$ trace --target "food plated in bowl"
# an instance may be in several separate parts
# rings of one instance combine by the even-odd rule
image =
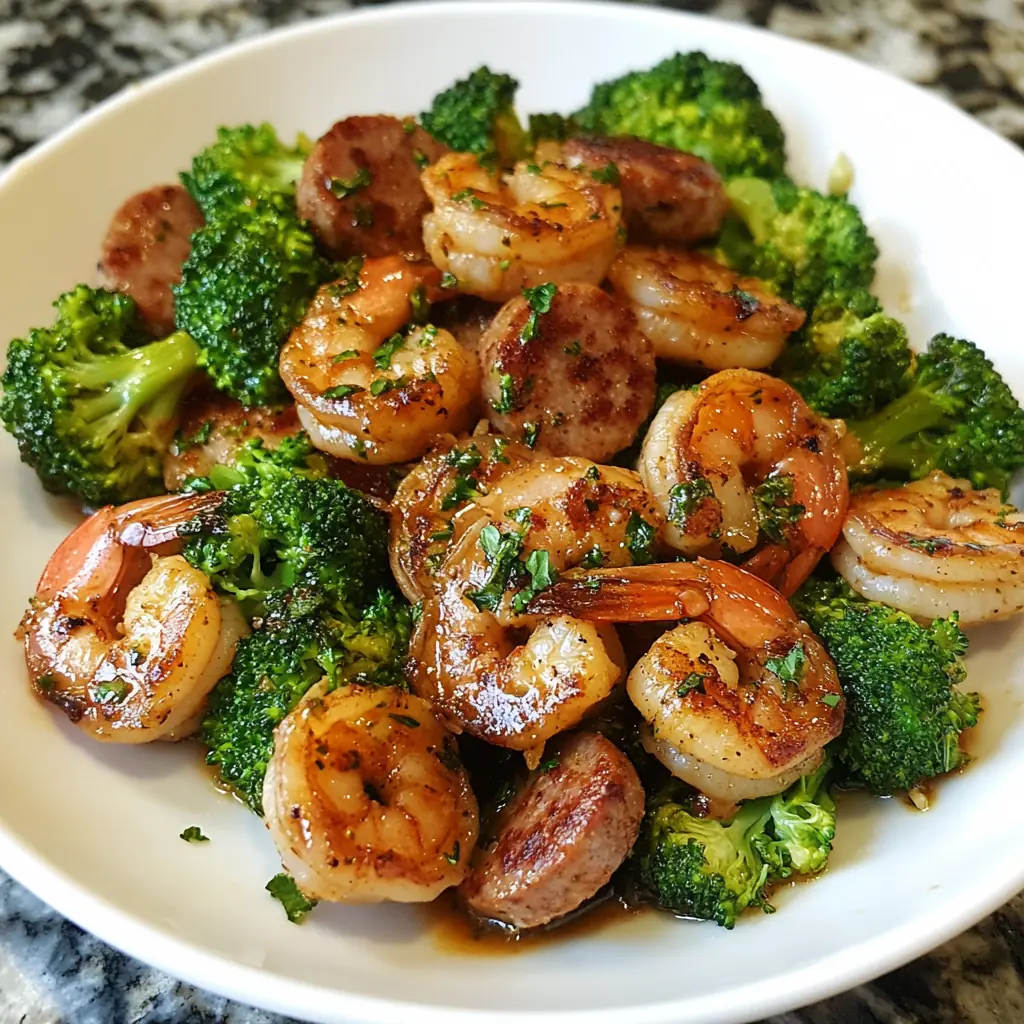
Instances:
[[[481,914],[526,928],[572,909],[604,884],[642,831],[632,871],[639,888],[677,911],[731,922],[744,905],[764,902],[764,881],[820,868],[830,845],[829,771],[891,793],[958,765],[958,733],[976,716],[973,698],[954,696],[960,640],[954,623],[928,631],[907,618],[884,618],[829,578],[800,589],[845,522],[848,465],[869,479],[886,448],[825,418],[866,416],[915,394],[940,395],[945,422],[933,421],[917,462],[891,467],[905,476],[952,469],[1001,488],[1014,467],[1015,449],[944,441],[998,407],[1014,413],[1013,397],[972,346],[942,338],[911,370],[899,323],[853,292],[869,283],[857,213],[841,199],[751,177],[713,152],[687,156],[601,137],[586,123],[542,142],[550,118],[501,180],[502,151],[422,155],[426,262],[374,254],[355,267],[348,237],[321,226],[318,252],[295,212],[292,179],[208,175],[216,149],[196,160],[189,183],[206,219],[176,289],[177,366],[205,364],[216,385],[249,404],[293,394],[300,422],[321,452],[360,467],[418,460],[391,503],[391,563],[404,597],[419,605],[405,675],[414,693],[380,689],[372,709],[357,709],[369,683],[396,682],[400,654],[403,604],[386,577],[374,506],[334,479],[329,461],[299,441],[245,448],[229,470],[205,467],[186,498],[158,499],[78,536],[72,554],[92,535],[119,548],[161,544],[153,572],[206,573],[221,609],[234,606],[249,623],[228,682],[217,683],[202,733],[225,777],[262,808],[299,891],[319,899],[387,897],[411,879],[384,873],[355,855],[313,849],[330,834],[311,815],[324,809],[317,765],[358,716],[380,755],[419,748],[442,767],[430,790],[448,795],[457,822],[429,837],[432,874],[404,893],[421,899],[470,872],[462,892]],[[500,848],[508,820],[553,789],[571,801],[574,780],[594,778],[598,762],[620,777],[614,809],[601,798],[575,852],[622,831],[583,886],[542,900],[514,885],[514,900],[473,856],[473,800],[442,727],[463,732],[459,751],[473,772],[473,748],[502,747],[532,775],[491,838]],[[856,643],[914,652],[941,724],[915,748],[889,745],[879,774],[879,736],[849,727],[851,695],[883,707],[898,676],[873,674],[844,650]],[[103,731],[142,693],[129,669],[147,671],[150,651],[119,640],[119,659],[82,710],[65,700],[71,677],[35,670],[37,689]],[[25,627],[29,652],[51,657],[81,626],[68,606],[82,597],[64,581],[42,587]],[[672,181],[696,179],[707,227],[667,194],[663,218],[630,216],[631,172],[654,165]],[[750,812],[760,819],[738,874],[709,870],[718,898],[666,863],[682,849],[711,868],[714,844],[747,830]],[[897,369],[851,387],[852,368],[814,358],[845,329]],[[231,332],[238,286],[257,265],[270,311],[251,331]],[[334,787],[361,778],[360,819],[387,821],[394,798],[352,765],[330,765]],[[652,805],[640,826],[637,768],[667,782],[666,764],[687,783]],[[779,825],[795,800],[822,822],[811,854]],[[333,175],[330,199],[345,202],[372,188],[374,165]],[[246,715],[255,707],[279,730],[266,755],[245,751]],[[279,701],[262,658],[301,656],[298,629],[311,661],[279,674],[298,681]],[[961,503],[972,485],[933,479],[904,501]],[[729,940],[780,922],[832,882],[828,874],[811,889],[783,897],[786,914],[738,927]],[[95,293],[68,297],[64,325],[103,322]],[[968,371],[984,376],[988,405],[956,406],[955,386]],[[662,936],[666,926],[707,935],[687,951],[715,949],[714,929],[642,919],[626,926]],[[655,403],[656,372],[678,365],[681,345],[691,366],[663,374],[661,396],[680,383],[620,462]],[[788,367],[756,350],[769,334],[803,332],[784,344]],[[53,476],[63,470],[34,431],[22,447]],[[226,433],[208,417],[177,446],[199,448]],[[645,298],[668,291],[676,301],[670,317],[644,319]],[[1015,519],[998,498],[979,497],[978,508],[994,503],[992,530],[1012,532]],[[468,357],[482,302],[497,304],[478,344],[482,368]],[[721,459],[722,439],[746,422],[750,446]],[[546,665],[535,659],[558,642],[588,656]],[[906,537],[913,555],[939,556],[935,533]],[[722,365],[734,330],[755,364]],[[164,501],[187,527],[173,542],[160,530]],[[496,246],[517,230],[508,255],[476,247],[498,222]],[[346,215],[372,230],[381,211],[378,200]],[[598,390],[572,368],[597,350]],[[872,565],[851,537],[855,559],[876,581],[893,567]],[[653,621],[671,625],[658,636],[615,627]],[[80,489],[95,482],[79,465],[63,478]],[[843,241],[820,240],[819,210]],[[154,479],[154,468],[133,460],[133,481]],[[330,921],[321,904],[299,934]],[[249,254],[267,245],[287,258],[253,260]],[[326,688],[291,706],[326,671]],[[157,346],[131,335],[128,353]],[[795,226],[809,233],[786,252]],[[483,402],[491,429],[477,430]],[[393,591],[382,609],[375,586]]]

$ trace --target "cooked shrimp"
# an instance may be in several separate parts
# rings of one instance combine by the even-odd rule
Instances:
[[[577,724],[592,707],[608,696],[624,674],[624,657],[615,630],[556,614],[538,619],[521,615],[526,578],[537,588],[561,570],[584,563],[622,565],[651,558],[660,533],[660,516],[635,474],[574,459],[547,456],[499,479],[489,492],[459,513],[453,524],[455,537],[435,575],[435,594],[427,599],[410,647],[414,667],[411,679],[414,692],[430,697],[454,726],[494,744],[525,752],[529,764],[536,765],[546,739]]]
[[[194,728],[208,692],[229,669],[237,641],[248,629],[234,601],[219,601],[205,575],[176,554],[178,528],[194,516],[219,504],[224,495],[213,492],[204,495],[166,496],[101,509],[74,530],[57,549],[43,573],[30,609],[19,627],[33,689],[39,697],[56,705],[87,734],[98,740],[131,743],[180,738]]]
[[[831,553],[835,567],[858,593],[927,621],[959,612],[961,623],[970,624],[1008,617],[1024,610],[1024,516],[1015,508],[1002,502],[997,489],[973,490],[969,482],[938,473],[896,489],[865,488],[852,495],[841,539]]]
[[[621,243],[621,194],[616,187],[599,183],[588,174],[553,165],[542,167],[522,161],[507,176],[485,168],[472,154],[449,154],[423,172],[422,182],[434,209],[423,218],[423,236],[427,251],[436,266],[456,276],[459,290],[499,303],[519,294],[522,288],[549,281],[599,284]]]
[[[448,150],[414,122],[383,115],[350,117],[337,123],[318,140],[306,161],[296,192],[298,215],[309,220],[319,240],[334,255],[341,257],[356,255],[379,257],[395,253],[423,256],[422,217],[431,208],[419,179],[422,167],[439,159]]]
[[[452,436],[444,437],[401,481],[390,504],[391,523],[389,552],[392,571],[400,588],[410,602],[418,602],[434,590],[435,575],[453,538],[452,519],[467,503],[489,491],[499,479],[535,459],[535,453],[523,444],[496,435],[476,434],[459,442]]]
[[[616,294],[632,309],[642,330],[662,358],[715,370],[738,368],[759,369],[769,366],[781,355],[788,336],[804,323],[805,312],[766,291],[760,280],[743,277],[700,254],[630,246],[614,261],[608,275]]]
[[[286,869],[308,897],[344,903],[427,902],[463,879],[478,836],[478,809],[468,778],[458,759],[455,742],[442,726],[427,701],[393,688],[350,687],[327,693],[321,683],[277,726],[273,753],[264,780],[263,801],[266,821]]]
[[[693,390],[677,391],[659,410],[645,438],[639,461],[640,474],[669,520],[665,541],[685,554],[718,557],[727,552],[750,555],[743,566],[772,583],[786,595],[793,593],[839,536],[849,499],[846,469],[838,449],[838,437],[831,424],[815,415],[791,386],[766,374],[737,369],[714,374]]]
[[[547,312],[537,312],[538,298],[519,296],[505,304],[481,339],[480,354],[484,368],[483,390],[492,424],[501,432],[514,437],[531,436],[553,454],[579,455],[602,463],[630,445],[652,409],[656,391],[654,353],[648,340],[639,332],[633,314],[595,285],[568,283],[550,287],[545,293]]]
[[[709,163],[692,154],[629,137],[613,138],[586,137],[570,139],[552,149],[546,143],[537,149],[536,160],[552,158],[571,167],[582,167],[592,174],[618,184],[622,194],[624,213],[631,238],[689,245],[717,234],[728,209],[728,202],[719,174]]]
[[[730,564],[699,559],[693,563],[672,563],[575,573],[541,593],[529,606],[529,611],[547,615],[566,614],[598,623],[691,620],[663,634],[634,666],[627,681],[627,691],[651,730],[644,744],[668,769],[712,798],[727,804],[779,792],[820,763],[824,746],[841,732],[845,706],[835,667],[821,643],[775,589],[749,573]]]
[[[365,261],[354,293],[336,283],[323,286],[316,294],[304,319],[292,332],[281,352],[279,366],[283,381],[299,405],[299,418],[315,446],[337,457],[379,464],[402,462],[421,456],[439,433],[465,428],[478,392],[478,371],[475,355],[466,352],[450,334],[431,325],[413,326],[414,305],[439,296],[440,272],[428,265],[409,262],[399,256]]]

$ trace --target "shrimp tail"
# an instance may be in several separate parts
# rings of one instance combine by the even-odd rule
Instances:
[[[699,617],[706,614],[712,605],[710,591],[695,563],[666,563],[614,569],[572,572],[534,598],[527,607],[527,614],[564,615],[595,622],[616,622],[665,621]]]

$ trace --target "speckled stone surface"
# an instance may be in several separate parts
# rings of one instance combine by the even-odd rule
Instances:
[[[33,146],[118,89],[197,54],[267,29],[347,7],[337,0],[0,0],[0,165]],[[692,0],[672,5],[765,26],[779,32],[828,45],[939,91],[998,131],[1024,146],[1024,5],[1018,0],[798,0],[789,4],[760,0]],[[284,1018],[250,1009],[192,988],[125,957],[76,928],[0,872],[0,1024],[285,1024]],[[774,1024],[1005,1024],[1024,1020],[1024,894],[977,927],[925,957],[873,983],[801,1011],[774,1018]]]

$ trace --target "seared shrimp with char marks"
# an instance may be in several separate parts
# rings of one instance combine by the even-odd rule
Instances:
[[[501,478],[487,494],[462,510],[453,522],[455,536],[437,572],[435,596],[428,598],[410,646],[413,690],[432,699],[453,725],[493,744],[523,751],[531,765],[538,763],[546,739],[577,724],[592,707],[608,696],[624,674],[624,655],[614,629],[558,615],[536,618],[522,614],[531,592],[552,582],[559,571],[578,565],[623,565],[653,559],[662,526],[655,504],[631,471],[595,465],[584,460],[547,456]]]
[[[926,478],[894,489],[866,488],[852,494],[841,541],[832,549],[832,562],[854,590],[864,597],[881,602],[925,621],[958,612],[963,625],[1009,617],[1024,610],[1024,514],[1003,502],[997,489],[974,490],[969,483],[937,472]]]
[[[191,252],[191,235],[204,224],[202,213],[187,191],[180,184],[153,187],[133,195],[115,213],[102,244],[99,267],[103,288],[128,294],[135,302],[141,318],[151,333],[161,337],[173,331],[175,324],[172,286],[180,282],[182,267]]]
[[[245,620],[234,601],[217,599],[208,577],[173,552],[181,548],[178,533],[183,523],[221,503],[223,494],[214,491],[203,495],[165,496],[102,509],[76,528],[55,551],[42,575],[29,611],[18,628],[35,694],[58,707],[87,734],[98,740],[128,743],[180,738],[195,729],[209,691],[229,671],[236,643],[247,631]]]
[[[302,322],[293,330],[280,355],[279,367],[282,380],[299,405],[299,420],[317,447],[340,458],[383,464],[407,461],[422,455],[439,433],[466,428],[479,389],[476,356],[467,352],[448,332],[429,324],[413,325],[417,310],[426,311],[428,302],[441,296],[439,272],[434,267],[395,256],[364,261],[355,291],[347,281],[323,286],[315,296]]]
[[[740,568],[699,558],[695,563],[672,563],[574,573],[539,595],[529,604],[529,611],[547,615],[561,613],[599,623],[689,620],[663,634],[630,671],[626,690],[650,728],[643,743],[670,771],[722,805],[722,811],[742,800],[778,793],[820,764],[824,747],[841,732],[845,705],[835,666],[820,642],[775,589]]]
[[[718,557],[725,553],[748,554],[743,567],[774,584],[785,595],[793,594],[839,537],[849,498],[848,481],[835,428],[812,411],[790,385],[765,374],[740,369],[715,373],[694,389],[677,391],[659,410],[644,440],[639,462],[640,473],[667,517],[666,542],[685,554]]]
[[[274,749],[264,780],[263,799],[266,822],[286,869],[307,897],[343,903],[426,902],[463,879],[478,837],[478,808],[468,777],[459,760],[455,744],[426,701],[397,689],[352,686],[327,693],[321,682],[276,727]]]
[[[615,294],[628,304],[659,357],[712,370],[737,368],[762,369],[780,357],[789,335],[803,325],[805,312],[768,292],[758,279],[743,277],[701,254],[630,246],[616,260],[608,272]]]
[[[525,161],[517,163],[511,173],[503,175],[484,166],[472,154],[449,154],[423,172],[422,183],[434,207],[422,220],[425,248],[436,266],[456,276],[459,290],[491,301],[503,302],[519,294],[521,289],[550,281],[600,283],[622,242],[621,195],[616,187],[599,183],[588,174],[553,165],[542,167]]]
[[[501,432],[514,437],[529,437],[554,454],[576,455],[603,462],[630,445],[652,409],[656,391],[654,354],[651,345],[640,332],[631,313],[595,285],[572,283],[539,287],[507,302],[481,338],[480,356],[484,367],[483,390],[492,424]]]
[[[430,206],[419,179],[423,167],[438,160],[448,150],[414,122],[381,115],[351,117],[337,123],[318,140],[307,158],[295,193],[299,216],[309,220],[320,242],[334,255],[342,258],[355,255],[378,257],[394,254],[423,255],[422,218]]]
[[[721,179],[714,167],[698,156],[634,138],[581,137],[570,139],[560,145],[547,143],[538,148],[536,160],[554,159],[573,168],[583,168],[592,175],[618,185],[622,194],[624,214],[630,238],[689,245],[718,234],[729,205]]]
[[[497,435],[476,433],[470,438],[457,441],[453,436],[442,439],[400,482],[390,503],[390,564],[397,583],[408,600],[415,603],[434,591],[436,575],[454,535],[453,519],[460,509],[488,492],[500,478],[533,461],[537,456],[525,445]]]

